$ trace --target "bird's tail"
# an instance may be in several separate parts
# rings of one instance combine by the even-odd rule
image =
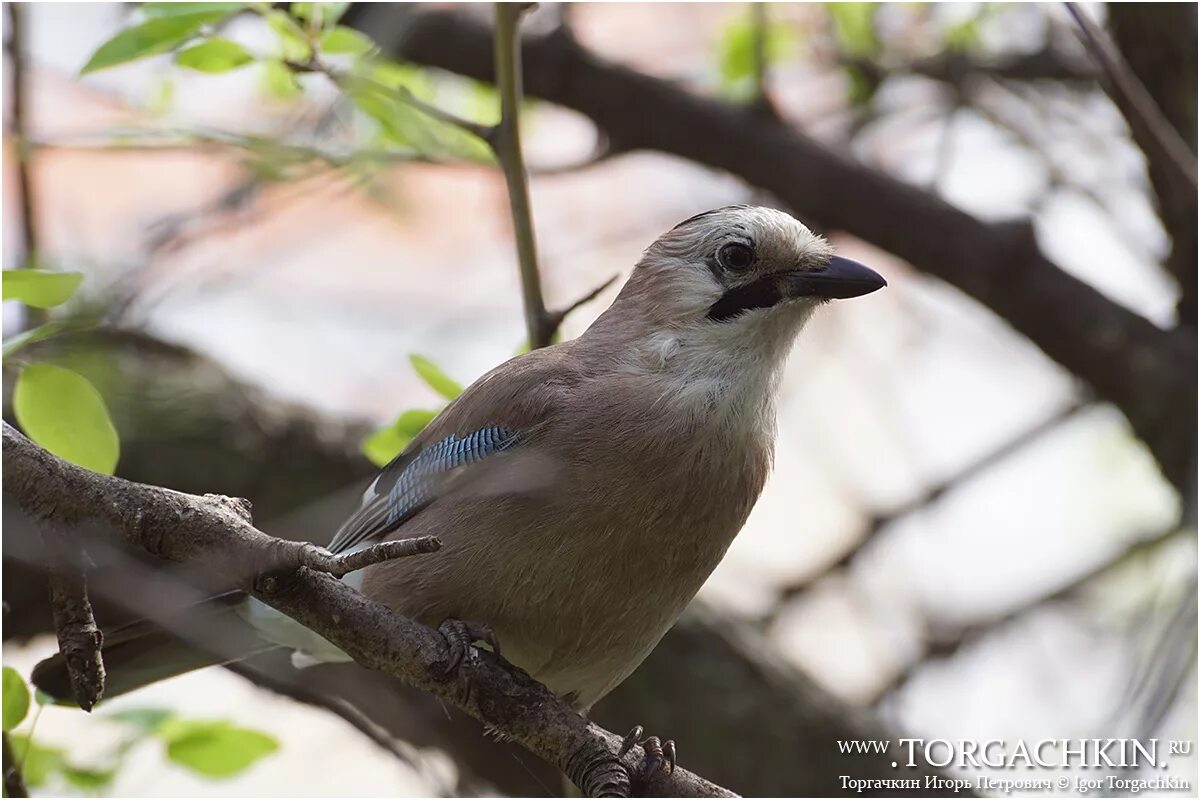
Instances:
[[[231,592],[199,602],[163,622],[146,619],[136,621],[105,634],[101,652],[106,674],[103,699],[110,699],[154,683],[208,666],[233,662],[277,646],[264,640],[252,626],[244,621],[236,610],[246,596],[240,592]],[[36,664],[31,677],[35,686],[58,702],[73,703],[73,693],[64,655],[59,653]]]

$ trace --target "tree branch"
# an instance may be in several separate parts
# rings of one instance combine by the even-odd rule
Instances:
[[[94,617],[87,591],[87,583],[81,562],[83,554],[76,549],[73,559],[64,553],[69,548],[57,526],[51,526],[55,529],[44,532],[42,537],[49,561],[48,579],[51,605],[59,648],[64,658],[74,696],[80,708],[89,712],[102,697],[105,686],[105,670],[101,653],[103,635]]]
[[[1149,142],[1151,147],[1148,155],[1164,159],[1187,181],[1194,193],[1197,188],[1197,174],[1196,159],[1190,148],[1163,114],[1150,94],[1091,19],[1080,11],[1076,3],[1069,2],[1065,5],[1079,28],[1081,38],[1088,50],[1099,64],[1106,78],[1108,93],[1134,131],[1140,128],[1144,135],[1135,135],[1138,140]]]
[[[986,618],[951,628],[933,629],[927,637],[925,653],[896,674],[892,679],[880,687],[876,702],[889,692],[907,683],[917,671],[931,660],[951,658],[964,646],[1016,620],[1038,607],[1067,600],[1094,580],[1105,574],[1119,563],[1152,550],[1182,533],[1177,527],[1170,527],[1145,539],[1135,542],[1114,555],[1103,559],[1062,584],[1043,593],[1039,593],[1012,607]]]
[[[1030,222],[989,223],[968,214],[934,195],[839,154],[783,125],[765,125],[752,111],[690,93],[666,81],[599,59],[561,31],[524,39],[525,83],[530,93],[590,116],[604,134],[630,148],[666,151],[735,174],[779,197],[782,202],[827,229],[846,231],[895,254],[984,303],[1055,360],[1091,385],[1099,396],[1119,407],[1154,453],[1169,480],[1182,489],[1194,483],[1196,340],[1189,330],[1164,331],[1057,266],[1040,250]],[[493,78],[489,26],[456,10],[421,7],[407,10],[397,31],[372,30],[373,38],[396,56],[484,80]]]
[[[195,564],[250,593],[327,638],[363,666],[385,672],[413,686],[438,695],[562,769],[587,796],[630,796],[629,775],[638,773],[636,757],[616,758],[622,738],[588,721],[530,676],[505,664],[489,653],[481,653],[479,663],[444,673],[451,654],[441,635],[358,593],[326,572],[337,558],[311,544],[274,539],[251,526],[248,503],[217,495],[200,497],[93,473],[61,460],[34,444],[5,422],[3,429],[4,489],[24,512],[40,522],[84,529],[97,525],[114,530],[124,542],[169,561]],[[671,773],[663,771],[632,786],[641,796],[732,796],[729,792],[681,768]]]
[[[983,455],[948,478],[925,488],[919,495],[886,514],[877,515],[870,519],[865,531],[853,545],[845,551],[831,564],[783,587],[776,603],[762,621],[768,624],[774,622],[789,603],[807,590],[819,579],[837,570],[846,568],[884,529],[898,520],[911,515],[936,503],[949,492],[976,477],[1053,430],[1088,405],[1082,401],[1076,401],[1050,415]]]
[[[26,72],[24,9],[18,4],[6,5],[9,16],[9,35],[8,48],[11,66],[12,116],[12,134],[16,142],[17,156],[17,181],[19,196],[22,243],[24,250],[24,266],[32,268],[37,266],[39,256],[35,213],[33,208],[32,185],[29,167],[29,159],[32,152],[29,146],[27,122],[28,79]]]
[[[528,183],[520,132],[520,107],[523,100],[520,24],[522,16],[529,6],[525,3],[499,3],[495,3],[495,74],[501,102],[501,117],[492,146],[505,176],[512,216],[522,288],[523,306],[530,350],[550,345],[553,334],[542,294],[532,222]]]

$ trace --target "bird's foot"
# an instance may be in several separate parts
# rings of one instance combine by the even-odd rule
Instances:
[[[443,677],[448,678],[465,664],[469,668],[475,667],[479,662],[478,652],[474,646],[476,642],[486,643],[496,655],[500,656],[500,647],[492,629],[486,624],[465,622],[453,619],[447,619],[439,626],[438,630],[446,641],[448,648],[448,656],[446,664],[442,670]]]
[[[652,776],[665,765],[672,774],[676,765],[676,746],[673,740],[662,741],[656,735],[643,738],[644,728],[638,724],[626,736],[618,753],[618,758],[624,757],[634,746],[642,746],[644,757],[640,779],[645,780]]]

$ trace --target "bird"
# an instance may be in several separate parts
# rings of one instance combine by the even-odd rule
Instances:
[[[379,563],[344,578],[355,588],[395,610],[441,631],[452,647],[490,646],[584,714],[625,679],[654,648],[715,569],[752,510],[772,468],[776,401],[782,369],[799,332],[823,304],[873,293],[887,284],[875,270],[834,253],[829,243],[789,214],[772,208],[735,205],[704,211],[677,224],[646,248],[615,300],[578,338],[516,356],[483,375],[447,406],[366,488],[360,506],[334,534],[328,549],[340,554],[393,538],[437,536],[443,544],[437,553]],[[197,667],[229,659],[208,653],[154,622],[142,621],[106,636],[107,698]],[[226,618],[238,633],[230,638],[245,655],[276,647],[292,648],[296,666],[349,659],[336,646],[261,602],[240,593],[209,601],[206,612]],[[64,659],[57,654],[35,667],[32,682],[54,698],[71,697]],[[636,727],[625,743],[656,748]]]

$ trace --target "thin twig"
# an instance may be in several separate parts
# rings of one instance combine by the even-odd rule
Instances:
[[[349,573],[383,562],[411,556],[436,552],[443,545],[436,535],[387,541],[353,552],[338,555],[316,545],[305,543],[301,550],[303,566],[340,578]]]
[[[496,21],[494,39],[495,77],[501,100],[501,118],[491,144],[505,176],[512,215],[522,289],[524,313],[530,350],[549,345],[553,336],[547,316],[539,275],[526,168],[523,155],[520,131],[520,110],[523,94],[520,37],[520,20],[530,4],[520,3],[495,3]]]
[[[14,798],[25,798],[29,796],[25,782],[19,766],[16,762],[8,732],[3,732],[2,737],[3,781],[5,797]]]
[[[619,275],[614,275],[601,284],[573,302],[563,309],[552,311],[546,313],[551,339],[552,339],[567,316],[578,308],[594,299],[601,293],[608,288],[618,279]]]
[[[1174,167],[1195,191],[1197,187],[1197,168],[1195,158],[1190,148],[1160,109],[1152,96],[1097,25],[1072,2],[1066,2],[1066,8],[1079,27],[1079,33],[1086,47],[1098,63],[1106,77],[1110,96],[1132,127],[1142,127],[1166,161]]]
[[[1177,527],[1171,526],[1147,538],[1135,542],[1114,556],[1086,569],[1078,575],[1048,592],[1040,593],[1013,607],[985,619],[957,626],[950,630],[935,630],[927,635],[924,654],[900,670],[881,686],[872,702],[878,702],[888,693],[908,682],[922,666],[935,659],[946,660],[970,643],[977,641],[989,633],[1015,621],[1036,608],[1069,599],[1115,566],[1131,558],[1148,552],[1181,534]]]
[[[474,122],[419,99],[407,87],[401,86],[394,87],[372,79],[342,74],[324,65],[318,64],[314,71],[323,72],[340,87],[352,93],[356,87],[383,94],[396,101],[409,106],[438,121],[448,124],[461,130],[486,142],[490,142],[494,134],[494,127]]]

